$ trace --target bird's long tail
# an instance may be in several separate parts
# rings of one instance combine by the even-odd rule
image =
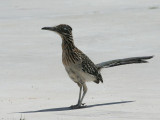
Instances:
[[[145,60],[153,58],[153,56],[145,56],[143,57],[133,57],[129,58],[119,59],[108,61],[97,64],[95,65],[99,68],[97,69],[112,67],[122,65],[128,64],[139,63],[145,63],[149,62]]]

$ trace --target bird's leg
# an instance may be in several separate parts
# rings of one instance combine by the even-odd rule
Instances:
[[[83,104],[82,103],[82,102],[86,94],[88,89],[87,88],[86,84],[84,83],[82,84],[83,88],[83,94],[79,104],[81,105],[85,105]]]
[[[79,94],[78,103],[76,105],[72,105],[71,107],[72,109],[76,108],[80,105],[81,97],[82,85],[77,83],[80,88]]]
[[[81,98],[81,96],[82,86],[80,86],[79,97],[77,105],[78,103],[79,105]]]
[[[72,109],[76,109],[84,107],[84,103],[83,105],[82,102],[86,93],[87,93],[87,87],[85,83],[83,83],[81,87],[80,86],[80,90],[78,103],[79,104],[71,106]],[[81,99],[81,93],[82,87],[83,85],[83,94]]]

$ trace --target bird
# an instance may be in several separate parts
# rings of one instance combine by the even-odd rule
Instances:
[[[87,82],[94,82],[98,84],[99,82],[103,83],[103,79],[101,73],[101,69],[106,68],[122,65],[136,63],[145,63],[149,62],[145,60],[150,59],[154,56],[133,57],[121,59],[112,60],[104,62],[102,62],[98,64],[94,64],[90,58],[79,49],[78,49],[74,43],[72,32],[72,27],[66,24],[60,24],[52,27],[43,27],[42,30],[47,30],[52,31],[59,34],[62,40],[62,62],[64,66],[66,71],[71,79],[79,86],[79,96],[78,101],[76,105],[71,105],[70,108],[73,109],[77,109],[82,108],[86,106],[84,102],[83,104],[82,102],[86,94],[88,89],[86,83]],[[82,92],[83,90],[83,94]]]

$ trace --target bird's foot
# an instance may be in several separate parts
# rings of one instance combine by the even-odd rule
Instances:
[[[85,103],[81,103],[83,104],[78,104],[70,106],[71,109],[76,109],[85,108],[86,107]]]

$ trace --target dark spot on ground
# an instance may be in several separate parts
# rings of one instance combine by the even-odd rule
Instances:
[[[149,9],[159,9],[159,7],[157,6],[151,6],[153,7],[149,7]]]

